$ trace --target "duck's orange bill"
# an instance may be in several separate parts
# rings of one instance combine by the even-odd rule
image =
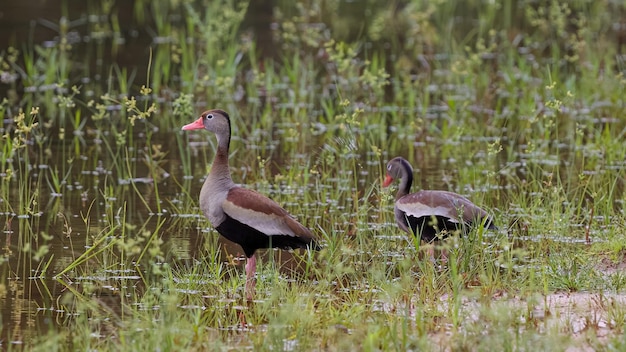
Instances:
[[[201,117],[195,121],[182,127],[182,130],[189,130],[200,129],[204,129],[203,118]]]
[[[393,178],[388,174],[387,174],[383,182],[383,187],[387,187],[393,182]]]

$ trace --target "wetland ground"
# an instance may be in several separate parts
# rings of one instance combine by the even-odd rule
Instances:
[[[224,0],[100,1],[26,0],[3,5],[0,13],[0,213],[2,232],[0,259],[0,346],[6,350],[295,350],[589,351],[626,349],[626,265],[625,162],[626,7],[619,1],[379,1],[244,1]],[[198,209],[198,194],[215,152],[211,134],[179,130],[209,107],[229,111],[233,124],[231,164],[234,180],[273,198],[325,240],[320,253],[269,251],[261,252],[256,301],[243,301],[242,249],[221,239]],[[449,260],[432,263],[427,254],[428,246],[406,237],[393,222],[393,190],[380,187],[386,162],[397,155],[407,158],[415,169],[415,189],[443,189],[463,194],[495,216],[499,231],[478,231],[442,242]]]

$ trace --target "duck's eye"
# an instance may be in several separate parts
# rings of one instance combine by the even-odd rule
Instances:
[[[391,171],[392,167],[392,165],[390,164],[388,165],[387,166],[387,170],[390,171]]]
[[[215,116],[212,114],[207,114],[206,117],[206,119],[211,119]]]

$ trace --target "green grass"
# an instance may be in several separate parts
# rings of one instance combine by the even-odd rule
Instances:
[[[274,10],[271,51],[247,29],[245,1],[135,1],[135,20],[158,38],[135,59],[141,70],[114,63],[116,55],[130,48],[122,42],[125,24],[117,17],[90,16],[88,31],[98,40],[68,45],[72,30],[85,31],[74,18],[53,19],[60,44],[20,43],[0,50],[0,64],[8,96],[0,104],[2,121],[0,149],[0,216],[6,238],[0,258],[0,301],[3,305],[1,343],[9,350],[431,350],[624,349],[625,278],[623,272],[625,244],[623,114],[624,78],[611,24],[619,22],[620,4],[592,2],[531,4],[509,1],[477,5],[448,2],[412,2],[399,9],[376,0],[357,7],[341,1],[278,2]],[[256,302],[243,301],[244,276],[239,248],[225,245],[199,212],[197,196],[216,149],[210,133],[179,131],[207,108],[225,108],[232,118],[231,170],[234,180],[273,198],[325,240],[321,253],[265,251],[260,252]],[[414,189],[445,189],[465,195],[494,214],[500,232],[476,230],[463,237],[449,239],[436,246],[435,253],[448,252],[448,261],[431,262],[427,246],[407,237],[393,222],[393,190],[380,187],[387,159],[403,155],[416,169]],[[89,10],[109,12],[107,1]],[[81,63],[97,59],[101,64],[90,66]]]

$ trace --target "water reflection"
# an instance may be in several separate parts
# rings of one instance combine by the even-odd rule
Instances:
[[[370,259],[384,257],[395,281],[402,273],[395,265],[415,248],[406,236],[397,234],[391,197],[377,188],[384,161],[400,153],[415,165],[417,188],[452,190],[498,207],[508,232],[515,235],[514,246],[522,248],[534,242],[554,241],[577,246],[600,240],[615,227],[616,219],[586,211],[594,205],[580,207],[583,211],[558,218],[545,214],[530,213],[514,200],[563,196],[557,188],[568,184],[582,201],[590,204],[601,195],[587,193],[589,183],[610,184],[615,209],[623,212],[624,178],[624,156],[597,146],[598,131],[623,128],[623,121],[610,115],[615,103],[607,101],[552,112],[539,105],[535,116],[521,116],[514,106],[495,110],[498,99],[507,99],[507,92],[485,92],[485,102],[476,102],[474,88],[468,83],[427,84],[425,106],[400,107],[384,103],[355,102],[364,112],[381,114],[380,123],[350,126],[344,121],[333,121],[316,103],[295,101],[294,94],[306,93],[287,80],[246,101],[251,105],[282,111],[306,112],[301,121],[277,122],[259,126],[252,113],[245,125],[260,127],[236,132],[233,171],[235,179],[277,200],[306,224],[347,241],[352,263],[365,270]],[[126,302],[147,310],[161,307],[132,300],[145,294],[144,279],[166,265],[188,269],[214,261],[220,264],[213,275],[175,278],[176,290],[193,296],[206,294],[201,286],[225,285],[224,294],[207,294],[205,306],[181,304],[180,309],[195,309],[217,304],[217,309],[237,311],[241,287],[230,286],[229,279],[240,274],[244,260],[241,248],[219,237],[199,211],[196,200],[214,150],[214,142],[199,134],[182,137],[177,126],[159,127],[138,123],[132,133],[134,140],[116,130],[114,118],[99,125],[85,118],[71,135],[56,125],[43,136],[53,140],[46,148],[31,140],[23,159],[11,161],[20,165],[20,182],[11,180],[6,199],[1,199],[4,241],[0,270],[0,312],[12,322],[0,338],[17,345],[92,309],[119,318]],[[16,32],[14,37],[0,35],[0,47],[7,47],[7,41],[36,44],[51,50],[62,44],[77,47],[71,71],[87,87],[84,102],[107,91],[111,62],[130,71],[127,90],[137,90],[136,82],[144,82],[150,47],[169,47],[171,40],[151,32],[153,18],[140,23],[131,18],[133,2],[116,3],[121,31],[112,31],[105,16],[88,15],[97,2],[74,4],[66,12],[57,1],[44,1],[33,7],[27,2],[12,2],[4,7],[0,30]],[[71,88],[49,83],[6,77],[9,84],[0,84],[0,97],[53,100],[51,93],[69,93]],[[272,1],[252,4],[263,16],[248,16],[260,42],[263,57],[277,56],[271,40]],[[261,253],[263,263],[280,263],[278,279],[288,283],[306,272],[299,254],[270,250]],[[417,82],[429,75],[448,77],[452,72],[438,68],[454,59],[444,53],[421,59],[421,69],[409,79]],[[469,136],[456,126],[456,114],[468,113],[477,124],[485,124],[485,136]],[[560,237],[531,226],[541,220],[589,237]],[[528,141],[536,126],[556,121],[561,132]],[[379,253],[355,249],[359,236],[370,236],[381,245]],[[338,292],[379,290],[346,280],[335,284]],[[393,113],[412,125],[420,118],[418,131],[384,121]],[[334,97],[337,82],[328,81],[309,88]],[[520,73],[520,77],[500,77],[519,84],[540,85],[535,78]],[[520,183],[541,183],[538,192],[519,195]],[[564,131],[574,129],[583,142],[573,147]],[[496,71],[495,55],[483,57],[487,69]],[[103,248],[110,249],[110,258],[92,255]],[[468,101],[467,107],[454,107],[446,101]],[[1,131],[13,127],[8,113]],[[107,108],[121,114],[125,106],[118,104]],[[385,88],[387,103],[394,92],[391,86]],[[297,348],[297,341],[285,341],[287,349]],[[180,25],[180,17],[172,16],[171,26]],[[489,148],[503,148],[495,157]],[[528,53],[528,62],[536,63],[529,48]],[[343,2],[341,6],[355,7],[357,3]],[[469,167],[481,177],[463,171]],[[565,198],[554,204],[569,205]],[[532,265],[520,258],[519,265]],[[260,275],[259,280],[274,279]]]

